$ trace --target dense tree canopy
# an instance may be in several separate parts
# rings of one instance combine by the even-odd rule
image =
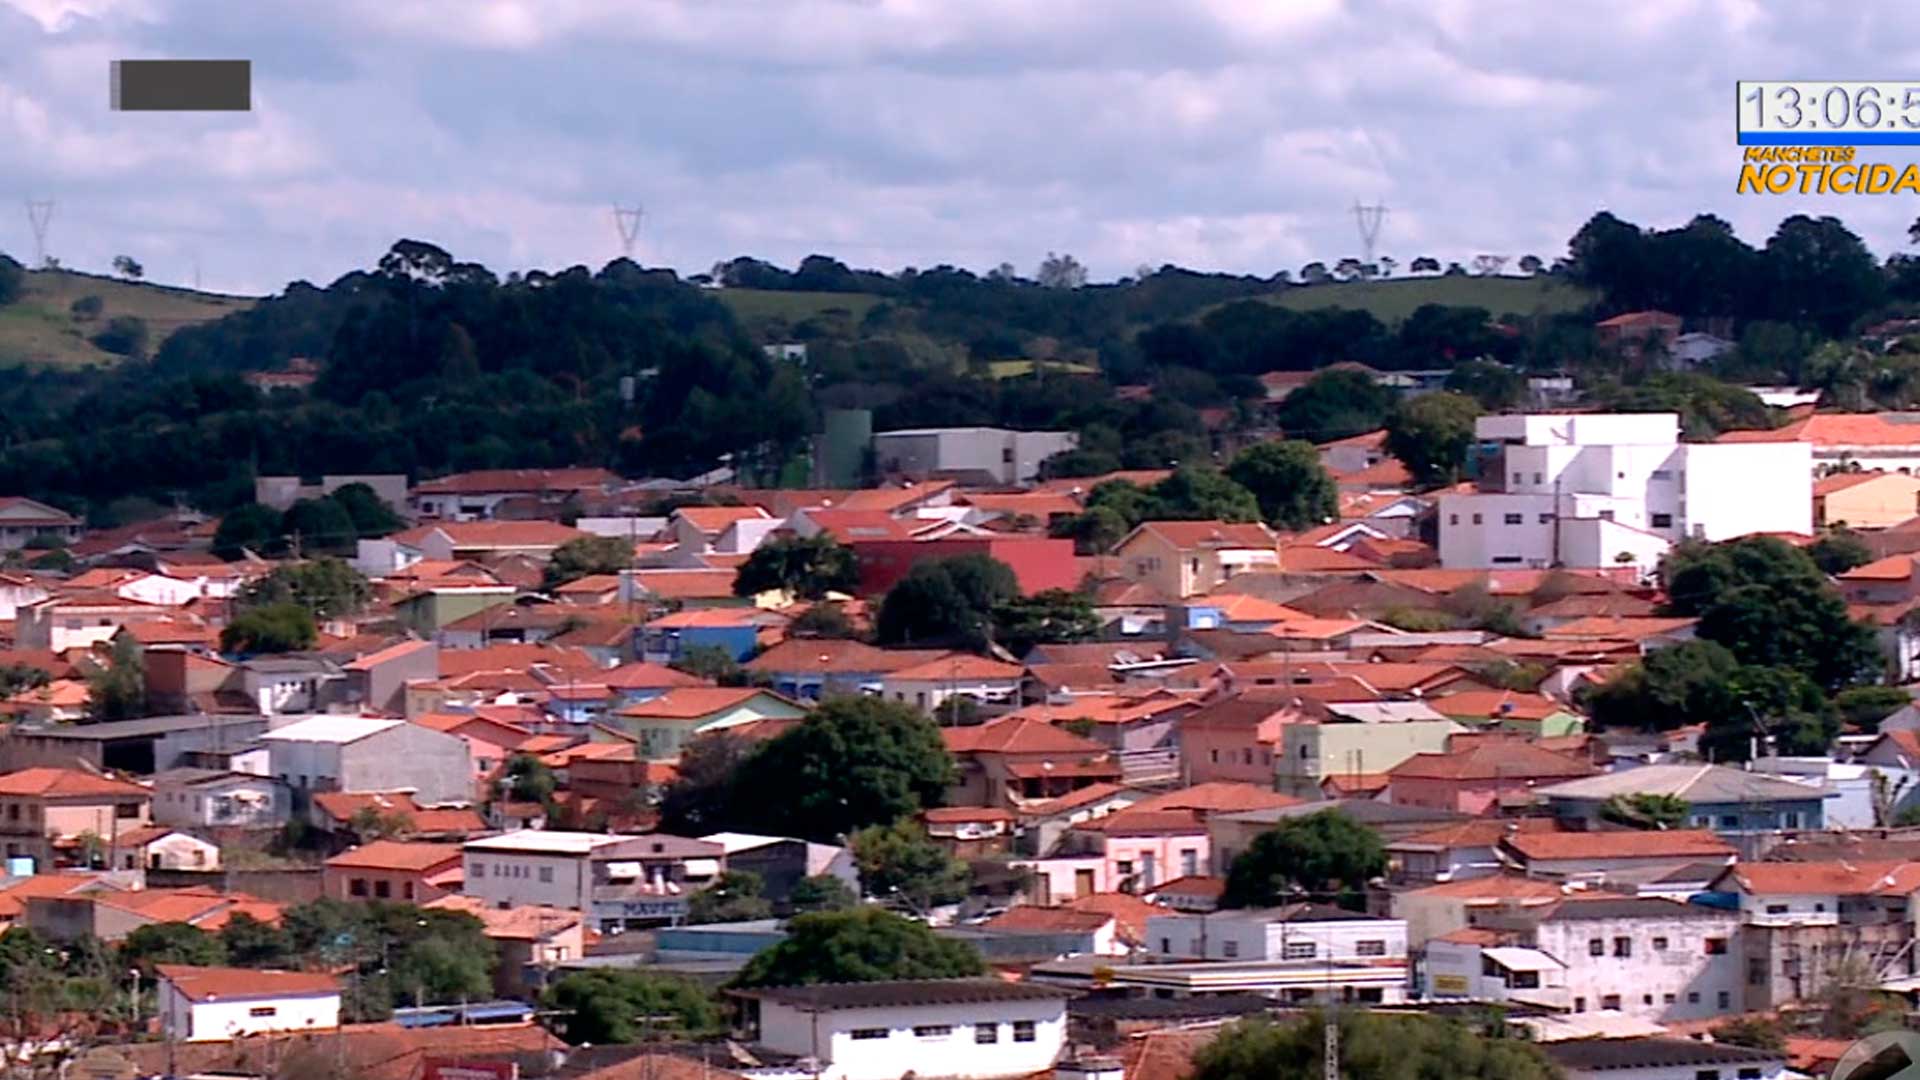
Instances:
[[[1020,588],[1013,570],[1005,564],[982,553],[920,562],[884,596],[875,624],[875,635],[881,645],[946,645],[971,648],[982,647],[992,636],[995,609],[1020,597]]]
[[[829,699],[814,709],[795,728],[765,743],[738,766],[731,788],[731,816],[742,828],[764,820],[766,806],[782,807],[785,834],[823,842],[839,842],[841,837],[870,825],[888,823],[942,803],[954,768],[937,726],[920,711],[908,705],[862,696]]]
[[[1850,619],[1845,603],[1807,553],[1772,537],[1750,537],[1719,544],[1684,543],[1666,557],[1660,571],[1669,595],[1668,612],[1698,618],[1697,637],[1723,644],[1742,664],[1786,667],[1801,672],[1828,691],[1877,679],[1883,666],[1873,630]]]
[[[371,597],[372,589],[367,579],[349,564],[337,558],[320,558],[294,563],[281,563],[263,577],[244,586],[239,597],[241,608],[285,604],[297,605],[318,620],[357,614]]]
[[[1309,899],[1325,902],[1337,900],[1351,904],[1366,883],[1386,870],[1386,852],[1377,833],[1335,809],[1289,819],[1256,837],[1247,850],[1235,858],[1229,870],[1222,906],[1237,908],[1269,906],[1290,899]]]
[[[1417,396],[1399,404],[1388,418],[1386,446],[1388,450],[1406,466],[1417,484],[1428,487],[1452,483],[1460,477],[1475,438],[1475,422],[1482,408],[1475,399],[1452,391]]]
[[[755,955],[731,984],[740,987],[779,986],[914,979],[954,978],[981,975],[985,968],[977,951],[968,943],[936,936],[925,924],[875,907],[803,914],[791,920],[785,940]]]
[[[969,869],[927,834],[926,830],[914,820],[904,818],[889,825],[874,825],[856,832],[851,836],[851,845],[864,889],[882,901],[897,899],[912,911],[924,912],[936,905],[958,902],[966,895]]]
[[[859,566],[852,550],[836,541],[832,535],[823,532],[810,537],[777,537],[762,542],[735,573],[734,592],[740,596],[751,596],[771,590],[782,590],[807,600],[819,600],[830,592],[851,593],[859,583]]]
[[[677,975],[636,969],[605,968],[567,973],[546,990],[541,1001],[559,1014],[560,1032],[570,1043],[600,1045],[631,1043],[647,1038],[700,1037],[724,1030],[724,1018],[714,997],[697,982]]]
[[[223,652],[243,654],[267,654],[291,652],[311,648],[317,639],[318,632],[312,612],[295,602],[277,602],[246,608],[233,617],[221,633],[221,648]]]
[[[1457,1019],[1353,1010],[1339,1015],[1340,1073],[1343,1080],[1408,1080],[1415,1077],[1444,1077],[1465,1080],[1554,1080],[1562,1074],[1532,1042],[1517,1038],[1483,1034]],[[1265,1080],[1321,1076],[1325,1043],[1324,1016],[1318,1012],[1279,1021],[1261,1019],[1240,1022],[1224,1030],[1195,1054],[1193,1080]]]
[[[1226,470],[1226,476],[1256,497],[1263,519],[1276,528],[1293,531],[1308,529],[1334,519],[1338,513],[1338,488],[1320,461],[1318,450],[1312,443],[1297,440],[1256,444],[1236,455]]]

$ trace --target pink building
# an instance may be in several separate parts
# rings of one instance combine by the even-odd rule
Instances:
[[[1189,782],[1236,781],[1272,788],[1276,772],[1274,761],[1285,725],[1301,715],[1293,703],[1296,691],[1291,688],[1259,687],[1238,692],[1197,709],[1180,720],[1179,740],[1182,769]]]
[[[1588,762],[1541,748],[1518,738],[1474,739],[1466,748],[1451,752],[1417,754],[1388,771],[1390,802],[1399,805],[1449,810],[1472,815],[1488,815],[1523,809],[1534,804],[1534,787],[1592,776],[1599,771]]]

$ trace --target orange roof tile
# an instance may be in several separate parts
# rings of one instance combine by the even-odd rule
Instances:
[[[1546,630],[1543,636],[1551,640],[1587,640],[1638,641],[1677,633],[1691,628],[1699,620],[1692,618],[1644,617],[1597,615],[1577,619]]]
[[[1145,521],[1137,528],[1159,536],[1177,548],[1184,550],[1203,548],[1244,548],[1274,550],[1278,547],[1277,535],[1261,523],[1231,523],[1215,520],[1196,521]]]
[[[0,775],[0,795],[22,797],[63,798],[96,797],[105,798],[150,797],[149,789],[135,784],[78,770],[53,767],[34,767]]]
[[[1739,863],[1731,868],[1731,874],[1742,890],[1754,895],[1871,895],[1906,896],[1920,890],[1920,863],[1895,861],[1836,861],[1815,862]]]
[[[770,519],[768,512],[759,506],[682,506],[673,511],[673,516],[686,521],[704,533],[719,533],[737,521],[752,519]]]
[[[341,853],[326,860],[327,867],[387,870],[410,872],[430,872],[450,863],[458,863],[462,857],[461,845],[389,840],[377,840]]]
[[[1225,813],[1277,808],[1299,804],[1304,801],[1255,784],[1230,781],[1210,781],[1178,789],[1148,798],[1132,806],[1129,811],[1183,810],[1204,813]]]
[[[1003,717],[981,725],[941,728],[941,735],[950,752],[957,754],[978,753],[1056,754],[1065,756],[1096,757],[1107,754],[1107,748],[1101,744],[1076,735],[1052,724],[1018,717]]]
[[[1717,441],[1725,443],[1781,442],[1807,441],[1819,447],[1874,446],[1920,446],[1920,419],[1911,413],[1846,414],[1841,413],[1817,413],[1770,430],[1742,430],[1726,432]]]
[[[616,715],[635,718],[685,720],[697,719],[721,711],[738,707],[762,695],[782,701],[787,700],[770,691],[753,687],[697,687],[674,687],[656,698],[617,710]]]
[[[671,569],[634,571],[632,575],[637,588],[650,595],[663,600],[720,599],[734,597],[733,588],[736,572],[730,569]]]
[[[1733,856],[1736,849],[1712,832],[1704,830],[1634,831],[1623,830],[1556,833],[1522,833],[1509,837],[1503,842],[1529,860],[1631,858],[1712,858]]]
[[[154,970],[187,999],[199,1002],[227,999],[250,999],[335,993],[339,990],[339,980],[331,974],[219,967],[199,967],[160,963]]]
[[[987,658],[967,653],[952,653],[914,665],[887,672],[885,677],[889,679],[918,681],[987,680],[1012,680],[1020,678],[1025,670],[1022,665]]]

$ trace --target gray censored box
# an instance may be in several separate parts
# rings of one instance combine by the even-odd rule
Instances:
[[[249,111],[251,107],[251,62],[247,60],[116,60],[111,63],[111,108],[116,111]]]

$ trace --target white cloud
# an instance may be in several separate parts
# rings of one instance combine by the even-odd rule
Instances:
[[[1074,252],[1102,277],[1164,262],[1263,274],[1354,253],[1353,200],[1381,198],[1391,206],[1380,250],[1464,260],[1483,250],[1556,256],[1584,218],[1603,206],[1655,227],[1712,211],[1759,243],[1785,214],[1839,213],[1884,252],[1902,243],[1911,209],[1889,200],[1735,198],[1730,96],[1734,79],[1814,72],[1842,78],[1870,68],[1903,28],[1895,8],[1811,9],[1760,0],[1635,0],[1585,9],[1515,0],[1193,0],[970,0],[337,0],[333,4],[236,6],[173,0],[0,0],[0,199],[50,195],[61,201],[51,246],[69,264],[95,267],[128,250],[162,280],[186,280],[196,251],[211,285],[260,290],[367,266],[400,234],[427,238],[503,269],[602,262],[618,251],[609,206],[644,201],[643,256],[690,272],[742,252],[789,263],[818,250],[867,266],[1033,264],[1050,249]],[[256,111],[248,117],[109,114],[104,64],[119,56],[245,55],[255,59]],[[0,250],[29,249],[24,216],[0,203]]]

